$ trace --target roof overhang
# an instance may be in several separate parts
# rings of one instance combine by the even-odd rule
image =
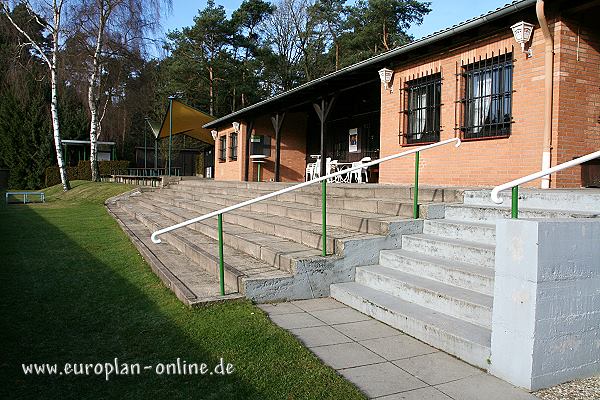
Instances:
[[[217,119],[202,126],[209,129],[224,125],[237,119],[241,119],[257,113],[273,111],[273,109],[285,110],[319,97],[336,93],[342,87],[356,86],[360,78],[369,80],[374,77],[378,82],[377,73],[378,69],[388,66],[398,56],[411,53],[473,29],[534,6],[537,0],[518,0],[495,10],[432,34],[405,45],[344,68],[252,105]]]

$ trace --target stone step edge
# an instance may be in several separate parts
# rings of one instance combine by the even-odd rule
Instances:
[[[486,328],[491,329],[491,320],[492,304],[483,304],[467,298],[463,296],[456,296],[462,292],[473,292],[477,295],[484,296],[493,303],[493,296],[486,295],[475,291],[457,286],[451,285],[438,281],[380,265],[371,265],[367,266],[357,267],[357,276],[360,269],[362,274],[375,275],[391,281],[397,286],[402,286],[417,293],[422,292],[426,293],[429,297],[438,301],[443,301],[451,303],[459,303],[474,309],[476,308],[490,313],[490,320],[485,323],[475,321],[465,316],[446,314],[452,317],[458,319]],[[436,311],[435,304],[427,305],[417,302],[419,306]],[[382,289],[381,290],[361,282],[356,282],[361,284],[383,292],[390,295],[395,296],[394,294]],[[460,293],[450,293],[453,290],[452,286]],[[403,299],[406,302],[411,300]]]
[[[433,311],[371,288],[352,282],[331,285],[331,297],[403,332],[482,369],[488,370],[491,352],[491,330]],[[420,308],[430,313],[439,314],[441,318],[437,321],[443,321],[444,319],[458,321],[466,326],[471,326],[481,331],[485,331],[486,340],[482,342],[471,338],[464,337],[449,329],[447,323],[436,324],[418,319],[415,313],[399,309],[402,304],[407,304],[418,309]],[[371,294],[377,293],[378,297],[384,298],[389,304],[369,298],[355,292],[358,285]],[[481,354],[478,356],[470,352],[465,347],[464,351],[456,351],[448,346],[452,343],[461,343],[466,347],[472,346]],[[346,297],[352,298],[360,302],[362,307],[355,307]],[[424,325],[422,329],[415,328],[420,324]]]
[[[285,272],[293,274],[296,272],[296,264],[301,263],[319,262],[324,258],[320,255],[308,256],[293,256],[294,253],[300,253],[298,252],[294,252],[289,256],[290,264],[289,268],[281,267],[281,254],[278,258],[279,265],[271,265],[272,267]],[[264,244],[252,241],[248,238],[244,237],[240,237],[236,234],[227,232],[224,228],[223,235],[224,233],[224,240],[226,236],[234,237],[240,240],[246,241],[260,247],[264,247]],[[256,260],[265,263],[269,265],[267,260],[258,259],[238,248],[225,243],[224,245],[232,249]],[[216,233],[213,237],[202,232],[190,225],[190,229],[191,229],[204,236],[216,241]],[[169,216],[165,216],[161,213],[165,218],[174,223],[178,223]],[[216,231],[216,227],[207,224],[202,224],[204,225]],[[143,207],[150,212],[155,212],[157,211],[147,208],[149,207]],[[152,229],[159,229],[162,227],[156,226]],[[308,249],[312,249],[309,246],[304,246]],[[204,223],[203,221],[198,223],[200,224]],[[186,220],[182,217],[183,220]]]
[[[413,214],[405,216],[400,215],[382,214],[374,212],[370,213],[366,211],[354,210],[349,210],[327,207],[327,214],[333,214],[346,216],[347,215],[357,218],[370,219],[377,222],[388,223],[397,221]],[[288,209],[299,210],[309,212],[321,212],[321,206],[312,206],[304,203],[286,202],[269,199],[257,204],[265,204],[280,207],[284,207]],[[245,201],[252,198],[252,197],[233,196],[242,200],[231,204],[223,204],[210,202],[214,204],[219,204],[225,207]],[[207,193],[202,194],[214,198],[222,197],[215,194]],[[419,207],[426,207],[436,203],[424,203],[419,205]],[[284,217],[299,220],[299,219],[286,215]],[[157,192],[158,195],[167,194],[167,192]],[[196,200],[192,198],[191,201],[205,201],[203,200]],[[348,211],[350,211],[357,214],[348,214]],[[183,200],[189,200],[182,197],[179,197]],[[377,215],[374,217],[369,217],[369,215]],[[190,195],[188,192],[186,195]],[[193,196],[198,196],[194,194]]]
[[[240,294],[246,294],[245,286],[247,282],[256,281],[278,280],[292,277],[292,275],[274,266],[270,266],[262,261],[255,258],[234,248],[224,245],[224,250],[228,250],[238,253],[244,257],[249,257],[273,270],[260,272],[263,276],[254,276],[246,274],[233,265],[224,260],[225,282],[232,281],[236,282]],[[176,248],[179,253],[185,253],[179,247],[175,241],[181,242],[185,247],[189,248],[209,263],[213,263],[210,268],[199,266],[212,275],[218,275],[218,258],[212,254],[203,250],[184,236],[174,232],[169,232],[163,236],[166,242]],[[158,229],[157,223],[151,220],[146,215],[135,213],[135,218],[145,225],[147,229],[153,230]],[[215,240],[199,232],[195,233],[213,241]],[[270,272],[274,272],[274,276],[264,276]],[[123,209],[125,213],[129,213],[128,209]]]
[[[150,267],[153,272],[157,275],[164,285],[172,291],[178,299],[188,306],[194,307],[243,298],[244,296],[238,292],[230,293],[223,296],[202,298],[198,298],[179,278],[177,278],[155,253],[149,248],[137,234],[130,229],[111,207],[108,203],[106,206],[107,211],[116,221],[124,232],[128,237]]]
[[[382,263],[382,259],[386,254],[408,260],[414,260],[420,262],[431,264],[443,269],[452,269],[452,270],[466,273],[486,278],[494,279],[495,275],[493,268],[452,260],[450,260],[433,256],[423,253],[414,252],[400,248],[400,249],[381,250],[380,255],[380,265],[390,268],[395,268],[391,265],[387,265],[387,263]],[[471,268],[481,269],[481,271],[475,271]],[[488,274],[483,273],[488,271]]]
[[[384,235],[371,234],[347,230],[348,229],[344,229],[349,236],[343,237],[335,237],[328,233],[327,238],[329,240],[333,240],[333,250],[331,252],[340,257],[343,257],[343,251],[345,242],[350,240],[355,240],[358,238],[362,240],[382,238]],[[319,237],[319,247],[315,248],[288,238],[277,236],[273,236],[283,240],[298,243],[312,250],[322,250],[322,236],[321,232],[309,232]],[[194,212],[194,210],[184,207],[179,204],[166,203],[160,199],[160,203],[173,207],[179,207],[184,209],[189,212]],[[289,226],[284,224],[269,222],[282,228],[282,229],[289,228]],[[185,220],[189,219],[172,211],[164,209],[166,210],[164,211],[177,215]],[[241,225],[224,221],[224,225],[229,224],[233,226],[243,226]],[[260,221],[260,219],[254,218],[248,215],[244,215],[242,216]],[[209,226],[213,226],[201,221],[197,223],[203,224]],[[270,235],[269,233],[263,232],[259,232],[266,235]],[[250,241],[246,238],[241,238],[247,241]],[[262,246],[259,242],[255,244]],[[146,204],[146,200],[142,201]],[[204,207],[210,210],[210,208]],[[329,253],[331,249],[328,250]]]

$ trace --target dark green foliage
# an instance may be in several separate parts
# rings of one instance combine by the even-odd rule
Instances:
[[[52,161],[52,141],[50,121],[47,110],[47,100],[48,90],[42,86],[41,88],[33,86],[24,101],[19,101],[11,91],[4,91],[0,104],[0,159],[5,166],[10,169],[9,188],[28,189],[34,189],[42,187],[44,170]]]

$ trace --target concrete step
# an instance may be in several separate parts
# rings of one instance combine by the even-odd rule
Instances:
[[[423,233],[443,237],[454,239],[459,239],[467,241],[478,242],[491,245],[495,245],[495,224],[488,224],[472,222],[455,221],[446,219],[438,219],[436,220],[425,220],[424,222]]]
[[[142,223],[114,204],[107,204],[108,211],[117,221],[152,269],[168,288],[185,304],[192,306],[203,305],[214,302],[243,297],[238,291],[237,282],[233,282],[236,286],[225,285],[225,296],[221,295],[218,277],[204,269],[203,264],[198,264],[171,246],[156,246],[150,240],[148,228]]]
[[[331,285],[331,294],[333,298],[408,334],[434,346],[480,368],[487,369],[490,352],[491,330],[416,304],[355,282]]]
[[[404,235],[402,238],[402,249],[413,252],[424,254],[451,261],[455,261],[477,265],[484,267],[493,268],[495,261],[495,246],[456,239],[445,238],[426,234],[417,234],[413,235]]]
[[[232,223],[224,215],[223,224],[223,238],[224,244],[242,253],[259,260],[275,268],[292,273],[296,270],[297,265],[309,261],[319,262],[322,257],[320,251],[300,243],[266,234],[259,233],[249,228]],[[178,207],[165,204],[150,204],[147,199],[137,199],[133,206],[161,216],[160,229],[200,215],[196,212],[187,211]],[[214,240],[218,240],[217,222],[215,218],[189,225],[189,229],[200,233]]]
[[[229,246],[224,245],[224,276],[226,286],[235,288],[247,297],[257,301],[270,301],[278,298],[275,291],[269,289],[281,285],[289,285],[292,275],[245,254]],[[165,243],[155,246],[172,246],[180,253],[184,255],[215,277],[219,277],[219,266],[218,243],[213,239],[193,230],[181,230],[167,234],[162,237]],[[128,202],[118,202],[118,206],[121,210],[145,225],[148,230],[148,236],[166,220],[163,215],[144,209]]]
[[[394,250],[384,250],[380,251],[380,255],[379,264],[386,267],[421,276],[447,284],[456,286],[478,292],[489,296],[493,295],[494,285],[494,273],[493,269],[476,265],[454,261],[450,261],[425,254],[412,252],[402,249],[396,249]]]
[[[329,195],[347,198],[370,198],[393,199],[412,199],[414,187],[402,185],[356,184],[345,184],[327,183],[327,190]],[[221,181],[207,180],[185,180],[179,182],[179,186],[186,186],[206,189],[213,188],[237,189],[247,191],[265,191],[270,192],[294,185],[294,183]],[[463,198],[463,190],[454,188],[422,186],[419,187],[419,198],[425,202],[462,202]],[[321,194],[320,182],[298,190],[298,193]]]
[[[224,214],[224,222],[247,228],[252,231],[262,233],[270,237],[283,238],[316,249],[322,249],[322,224],[314,224],[306,221],[301,224],[289,218],[254,212],[248,212],[241,209]],[[170,207],[161,207],[169,209],[170,214],[188,219],[217,210],[222,206],[217,204],[196,202],[192,203],[186,200],[181,200],[171,198],[159,197],[155,195],[150,195],[138,200],[145,203],[149,208],[161,204],[167,205]],[[342,255],[346,240],[360,238],[361,240],[382,239],[380,235],[365,234],[347,230],[337,227],[328,227],[326,241],[328,253]],[[255,256],[257,254],[249,253]]]
[[[480,221],[485,222],[493,222],[499,219],[505,219],[510,218],[511,213],[510,208],[502,207],[490,207],[474,205],[446,205],[445,210],[445,218],[449,220],[469,221],[476,222]],[[596,218],[600,217],[600,213],[577,211],[549,210],[528,208],[519,210],[519,218]]]
[[[413,205],[411,199],[393,198],[394,197],[380,198],[344,197],[331,194],[328,188],[327,205],[328,208],[337,209],[341,211],[360,212],[390,216],[403,216],[408,217],[412,216],[412,209]],[[175,185],[169,189],[179,193],[185,192],[188,198],[197,198],[201,195],[211,195],[214,197],[228,197],[232,194],[243,198],[243,201],[255,198],[272,192],[268,190],[258,191],[249,191],[239,190],[232,193],[232,189],[217,187],[218,188],[209,187],[205,188],[200,192],[192,188],[180,185]],[[298,204],[315,208],[320,208],[322,203],[322,198],[320,193],[291,192],[272,198],[271,202],[277,202],[287,204]]]
[[[491,321],[493,297],[476,292],[439,282],[392,268],[388,268],[380,265],[357,267],[355,282],[389,294],[399,298],[471,323],[483,326],[491,329]]]
[[[403,217],[384,215],[371,212],[348,210],[333,208],[328,203],[327,212],[327,226],[334,226],[353,231],[381,235],[388,235],[390,222],[394,222],[404,219]],[[299,221],[320,224],[322,220],[322,211],[320,206],[312,206],[304,204],[291,202],[283,202],[275,200],[267,200],[262,202],[256,203],[244,208],[244,210],[288,218]],[[252,198],[237,194],[228,196],[196,192],[183,192],[171,189],[167,189],[156,193],[168,198],[174,198],[188,199],[193,202],[210,203],[219,205],[223,207],[234,205]],[[409,212],[405,212],[409,218],[412,214],[412,204]]]
[[[528,208],[550,210],[564,210],[574,212],[586,212],[600,214],[600,189],[580,189],[519,189],[519,207]],[[464,192],[464,204],[490,207],[499,205],[491,201],[491,190],[469,190]],[[502,206],[510,206],[511,202],[511,191],[507,190],[500,193],[500,197],[504,200]]]

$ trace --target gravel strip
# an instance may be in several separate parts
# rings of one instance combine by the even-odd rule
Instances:
[[[597,376],[581,380],[577,380],[558,385],[550,388],[540,390],[534,393],[538,398],[545,400],[600,400],[600,376]]]

